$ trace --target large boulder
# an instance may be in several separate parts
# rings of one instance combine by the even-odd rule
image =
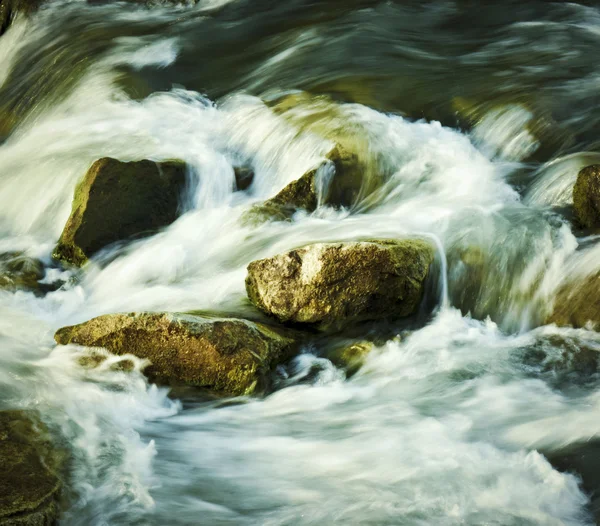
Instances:
[[[425,281],[434,258],[434,249],[430,243],[419,239],[406,239],[401,241],[391,240],[314,244],[269,258],[252,262],[248,267],[246,287],[249,298],[259,309],[283,322],[309,324],[321,329],[338,328],[355,322],[393,317],[405,317],[416,313],[423,296]]]
[[[600,165],[593,165],[583,168],[579,173],[573,191],[573,199],[574,209],[577,219],[582,226],[588,228],[600,226]]]
[[[184,384],[206,388],[219,392],[236,395],[248,394],[267,386],[270,369],[292,356],[295,350],[295,340],[287,334],[264,325],[239,319],[211,319],[189,314],[169,313],[132,313],[103,315],[81,324],[60,329],[55,335],[55,340],[60,344],[77,344],[93,347],[102,347],[117,355],[131,354],[151,362],[146,371],[149,377],[159,382],[169,384]]]
[[[186,168],[184,163],[180,161],[156,162],[148,160],[125,162],[110,158],[102,158],[94,163],[76,189],[73,202],[72,211],[53,254],[54,258],[80,267],[95,253],[114,242],[140,236],[151,234],[173,222],[177,218],[181,194],[185,186],[186,178]]]
[[[299,209],[310,213],[315,211],[319,203],[337,207],[349,207],[356,203],[361,191],[363,180],[363,167],[357,156],[337,144],[326,156],[325,160],[317,167],[308,171],[300,178],[291,182],[272,198],[251,208],[245,216],[245,220],[252,222],[259,222],[269,220],[289,220]]]
[[[0,411],[0,526],[48,526],[56,523],[59,510],[59,500],[61,484],[56,472],[59,462],[59,457],[51,446],[45,435],[47,431],[34,414],[20,411],[6,411]]]

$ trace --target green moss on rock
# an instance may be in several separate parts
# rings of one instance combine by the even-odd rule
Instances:
[[[596,330],[600,330],[600,273],[575,281],[569,281],[559,288],[556,294],[552,312],[545,323],[554,323],[559,326],[571,326],[577,328],[590,327]]]
[[[325,243],[311,245],[269,258],[252,262],[248,267],[246,287],[249,298],[259,309],[283,322],[287,322],[312,325],[320,329],[339,328],[354,322],[394,317],[405,317],[416,313],[423,296],[425,281],[434,258],[434,249],[430,243],[417,239],[400,240],[377,240],[361,242]]]
[[[151,362],[146,371],[149,377],[159,382],[169,384],[186,384],[234,395],[249,394],[267,385],[269,371],[275,366],[290,357],[296,349],[295,341],[288,334],[260,324],[238,319],[210,319],[188,314],[170,313],[133,313],[104,315],[79,325],[62,328],[54,336],[59,345],[72,343],[93,347],[102,347],[117,355],[131,354]]]
[[[590,228],[600,226],[600,165],[592,165],[582,169],[579,173],[573,191],[573,200],[574,208],[577,219],[582,226]]]
[[[180,196],[185,184],[185,163],[178,161],[163,162],[159,163],[147,160],[132,162],[123,162],[110,158],[102,158],[94,163],[76,189],[73,202],[72,211],[53,254],[54,258],[80,267],[96,252],[114,242],[137,236],[149,235],[170,224],[177,218]]]
[[[48,526],[56,523],[59,508],[58,503],[61,485],[60,481],[56,474],[59,460],[46,437],[47,431],[33,413],[18,411],[0,411],[0,526]]]

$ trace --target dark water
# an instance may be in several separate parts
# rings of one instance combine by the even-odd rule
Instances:
[[[74,185],[94,160],[107,154],[124,160],[180,158],[189,164],[192,178],[185,215],[158,236],[117,247],[77,276],[51,271],[70,285],[39,298],[27,292],[0,293],[0,404],[4,407],[37,407],[73,452],[63,524],[433,525],[591,525],[598,511],[596,470],[600,416],[599,336],[596,332],[543,325],[565,278],[586,279],[600,270],[600,250],[593,236],[572,227],[571,192],[579,168],[598,161],[600,7],[565,2],[214,1],[178,6],[125,3],[49,2],[30,18],[19,17],[0,41],[0,250],[24,250],[47,261],[69,213]],[[77,364],[85,349],[53,346],[53,330],[103,313],[139,310],[206,310],[240,316],[255,316],[244,295],[245,267],[250,261],[312,242],[421,234],[435,240],[449,266],[434,288],[439,307],[425,325],[408,332],[403,325],[389,327],[360,373],[349,379],[323,355],[328,342],[317,341],[278,373],[277,390],[265,398],[216,401],[151,386],[138,370],[128,373],[105,366],[86,371]],[[363,196],[348,210],[320,209],[287,222],[245,227],[238,219],[253,203],[269,197],[317,163],[335,141],[351,145],[367,163]],[[257,176],[249,192],[232,192],[233,165],[252,164]]]

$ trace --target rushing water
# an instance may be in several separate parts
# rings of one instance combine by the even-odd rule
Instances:
[[[81,275],[50,268],[47,279],[65,279],[66,286],[41,298],[26,292],[0,292],[0,404],[4,407],[37,407],[72,452],[65,525],[331,525],[593,525],[596,508],[588,481],[558,470],[547,460],[593,445],[600,432],[600,378],[595,365],[580,368],[569,355],[577,350],[600,351],[599,333],[541,325],[564,276],[595,274],[600,270],[599,247],[570,227],[571,191],[579,168],[598,161],[600,114],[598,108],[600,9],[566,2],[386,2],[351,0],[202,0],[196,5],[158,6],[52,1],[29,19],[18,18],[0,43],[0,250],[21,250],[47,261],[69,214],[74,187],[93,161],[106,155],[124,160],[180,158],[190,167],[186,212],[172,225],[152,238],[120,245],[98,256]],[[395,337],[377,347],[358,374],[348,379],[314,345],[277,373],[278,390],[263,398],[211,400],[150,385],[139,371],[126,372],[115,366],[115,356],[90,370],[78,365],[85,348],[54,346],[53,331],[103,313],[142,310],[205,310],[240,316],[256,316],[243,291],[248,262],[312,242],[407,235],[426,235],[440,246],[439,307],[421,328],[398,326]],[[346,211],[321,207],[311,215],[298,213],[291,222],[246,226],[239,218],[253,203],[269,197],[314,166],[338,139],[353,145],[368,165],[362,198]],[[233,164],[251,163],[257,176],[249,192],[233,192]],[[296,103],[286,112],[269,107],[290,93]],[[463,264],[462,254],[476,254],[477,272]]]

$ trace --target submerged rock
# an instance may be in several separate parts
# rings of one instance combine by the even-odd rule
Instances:
[[[54,258],[80,267],[97,251],[117,241],[139,236],[151,234],[173,222],[177,217],[181,192],[185,185],[186,165],[180,161],[157,162],[146,160],[131,162],[124,162],[109,158],[102,158],[94,163],[76,189],[73,202],[72,211],[53,254]]]
[[[117,355],[131,354],[151,362],[146,371],[151,378],[162,383],[173,384],[182,383],[234,395],[249,394],[267,385],[269,372],[273,367],[292,356],[295,350],[295,341],[287,334],[264,325],[239,319],[210,319],[188,314],[170,313],[133,313],[104,315],[81,324],[60,329],[54,336],[58,344],[78,344],[93,347],[102,347]]]
[[[557,471],[575,474],[581,479],[581,486],[583,490],[589,497],[589,510],[593,516],[595,523],[600,525],[600,440],[594,437],[590,437],[590,439],[585,441],[571,443],[566,445],[560,449],[542,450],[540,452],[545,455],[548,460]]]
[[[59,499],[61,484],[56,472],[60,459],[44,435],[46,431],[43,425],[36,419],[34,414],[20,411],[0,411],[0,526],[48,526],[56,523],[59,510]]]
[[[40,260],[26,256],[20,252],[8,252],[0,254],[0,289],[12,291],[21,290],[37,291],[41,288],[39,280],[43,279],[45,273],[43,264]]]
[[[235,191],[244,191],[248,189],[252,184],[254,179],[255,174],[253,169],[248,166],[234,166],[235,184]]]
[[[368,356],[376,346],[372,342],[366,341],[362,342],[355,342],[351,344],[342,345],[335,348],[327,354],[327,358],[335,365],[345,370],[347,377],[351,377],[361,368]]]
[[[4,34],[8,29],[17,14],[21,13],[26,15],[30,14],[38,8],[41,3],[41,0],[0,0],[0,35]]]
[[[283,322],[310,324],[322,329],[339,328],[354,322],[394,317],[405,317],[416,313],[424,293],[424,285],[434,258],[434,249],[430,243],[417,239],[398,240],[377,240],[361,242],[325,243],[311,245],[269,258],[250,263],[246,280],[246,288],[249,298],[259,309]]]
[[[290,183],[280,191],[277,195],[261,204],[256,205],[246,213],[245,219],[254,222],[259,222],[269,220],[288,220],[299,210],[304,210],[310,213],[315,211],[321,198],[322,203],[336,207],[348,207],[356,202],[360,193],[363,179],[363,168],[356,155],[346,150],[341,145],[336,145],[327,155],[325,161],[319,166],[307,172],[300,178]]]
[[[593,165],[583,168],[579,173],[573,191],[573,199],[574,209],[577,219],[582,226],[588,228],[600,226],[600,165]]]

